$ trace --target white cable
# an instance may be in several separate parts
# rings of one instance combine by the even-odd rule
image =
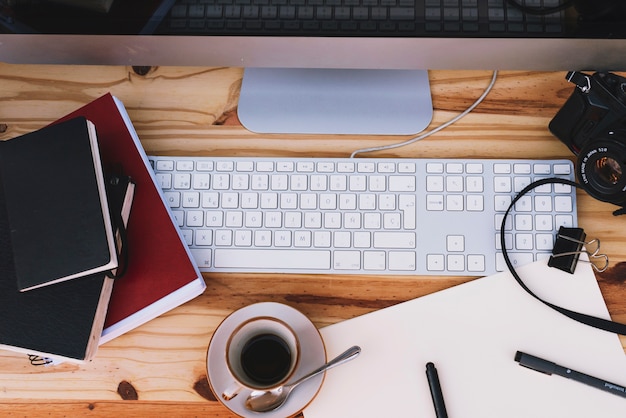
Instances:
[[[451,125],[469,113],[482,102],[492,89],[496,82],[498,70],[494,70],[490,83],[480,97],[469,107],[464,111],[455,117],[441,125],[421,135],[399,143],[381,146],[359,149],[352,152],[349,158],[354,158],[357,154],[397,148],[408,145],[423,139]]]

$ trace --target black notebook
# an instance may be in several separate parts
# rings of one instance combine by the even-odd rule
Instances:
[[[0,143],[0,175],[4,192],[4,204],[9,228],[15,272],[18,289],[24,291],[100,272],[109,271],[117,267],[117,256],[96,134],[93,124],[84,118],[76,118],[65,122],[44,128]]]
[[[81,362],[91,359],[97,350],[105,319],[114,281],[107,272],[95,273],[79,279],[65,281],[25,292],[18,291],[13,259],[10,251],[1,251],[0,256],[0,348],[54,359]],[[111,213],[117,214],[113,218],[120,216],[122,223],[121,232],[128,220],[135,185],[126,177],[120,182],[108,183],[107,192],[110,196]],[[12,248],[11,237],[4,204],[0,206],[0,248]],[[2,198],[2,186],[4,182],[0,182],[0,198]]]

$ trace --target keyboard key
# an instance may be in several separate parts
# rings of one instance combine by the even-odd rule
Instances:
[[[286,268],[297,270],[326,270],[330,269],[330,261],[331,255],[330,251],[293,249],[286,250],[274,249],[269,250],[265,249],[215,249],[215,267],[220,268],[266,269]]]
[[[222,172],[228,172],[233,171],[234,167],[234,161],[230,161],[226,160],[228,161],[219,161],[216,166],[216,170]]]
[[[554,238],[552,234],[537,234],[535,238],[535,245],[538,250],[546,251],[550,251],[551,253],[554,243]]]
[[[386,253],[382,251],[364,251],[364,262],[363,266],[365,270],[384,271],[386,268]]]
[[[485,259],[484,255],[478,255],[472,254],[467,256],[467,267],[468,271],[480,273],[485,271]]]
[[[451,174],[459,174],[463,173],[464,169],[464,164],[460,162],[456,162],[454,163],[447,163],[445,169],[446,169],[446,173]]]
[[[191,171],[194,169],[194,165],[193,161],[189,161],[184,160],[180,161],[177,161],[176,165],[176,169],[179,171]]]
[[[514,164],[513,169],[514,173],[517,174],[531,174],[531,164],[527,163],[522,163],[518,164]]]
[[[510,193],[512,190],[511,181],[510,177],[496,177],[494,180],[494,189],[496,193]]]
[[[394,192],[403,192],[416,191],[416,180],[414,176],[391,176],[389,179],[389,191]]]
[[[533,173],[537,175],[548,175],[552,174],[551,164],[537,163],[537,164],[533,164]]]
[[[212,268],[212,250],[208,249],[192,248],[190,251],[195,261],[199,268]]]
[[[510,205],[512,201],[512,197],[508,195],[496,195],[494,198],[494,210],[497,212],[503,212],[507,210]]]
[[[559,175],[567,175],[571,174],[571,166],[568,164],[556,164],[554,167],[554,174],[558,176]]]
[[[463,195],[447,195],[446,198],[446,210],[449,211],[455,211],[459,212],[463,211],[464,208]]]
[[[427,176],[426,179],[426,191],[429,192],[443,192],[444,190],[444,177],[442,176]]]
[[[451,254],[447,256],[447,267],[449,271],[454,272],[460,272],[465,270],[465,259],[464,255],[460,254]]]
[[[552,231],[554,228],[553,224],[552,217],[551,215],[540,214],[535,216],[535,229],[538,231]]]
[[[416,195],[403,195],[405,194],[399,196],[399,209],[403,211],[404,216],[403,217],[403,227],[408,230],[412,230],[416,228]]]
[[[415,233],[409,232],[374,232],[374,248],[415,248],[416,244],[415,237]]]
[[[427,195],[426,198],[426,207],[428,211],[443,211],[444,209],[444,196],[442,195]]]
[[[158,160],[156,164],[156,169],[160,171],[170,171],[174,170],[174,162],[170,160]]]
[[[398,164],[398,172],[401,173],[415,173],[416,171],[416,165],[415,163],[405,162],[401,162],[399,163]]]
[[[466,183],[466,189],[468,192],[481,193],[484,191],[483,177],[471,176],[470,176],[465,179]]]
[[[507,252],[507,254],[514,268],[516,268],[526,264],[532,263],[534,260],[532,253]],[[498,271],[503,271],[507,270],[507,265],[501,252],[496,255],[496,267]]]
[[[466,172],[469,174],[482,174],[483,172],[483,165],[479,163],[467,163],[466,166]]]
[[[445,269],[445,260],[443,254],[429,254],[427,257],[427,270],[433,272],[443,272]]]
[[[446,177],[446,191],[449,192],[462,192],[464,189],[464,178],[460,176],[450,176]]]
[[[431,162],[426,164],[426,172],[429,173],[435,173],[433,174],[443,173],[444,169],[444,164],[439,162]]]
[[[465,250],[465,237],[461,235],[449,235],[447,238],[446,243],[447,241],[446,247],[447,251],[452,252],[461,252]]]
[[[335,269],[340,270],[356,270],[360,269],[361,265],[360,258],[360,251],[343,251],[339,250],[334,252],[334,258],[333,265]]]
[[[533,249],[533,235],[531,234],[516,234],[515,238],[516,242],[515,249],[518,250],[529,250]]]
[[[572,198],[569,196],[556,196],[554,200],[555,210],[557,212],[572,212],[573,210]]]
[[[472,212],[480,212],[484,210],[484,199],[482,195],[469,195],[467,196],[466,205],[466,210]]]
[[[415,254],[414,252],[402,251],[389,251],[389,269],[393,271],[415,271],[416,267]]]

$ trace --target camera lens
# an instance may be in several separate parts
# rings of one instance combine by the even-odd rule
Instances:
[[[621,135],[611,135],[601,139],[594,138],[592,142],[582,149],[577,162],[577,175],[584,189],[592,196],[602,201],[623,205],[626,201],[626,148]]]
[[[600,158],[595,161],[594,170],[598,180],[605,182],[606,184],[610,186],[618,184],[622,177],[622,169],[619,163],[614,159],[610,157],[605,156]]]

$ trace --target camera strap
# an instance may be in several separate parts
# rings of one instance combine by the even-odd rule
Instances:
[[[578,183],[566,179],[558,178],[544,178],[531,183],[518,193],[512,201],[506,211],[504,215],[500,229],[500,239],[503,257],[510,272],[521,287],[534,298],[553,309],[568,317],[586,325],[610,332],[622,335],[626,335],[626,324],[624,324],[574,311],[555,305],[541,298],[532,291],[523,281],[516,271],[508,255],[505,242],[505,233],[506,221],[510,212],[521,198],[536,187],[547,184],[565,184],[577,188],[583,188]]]
[[[591,81],[589,76],[583,73],[575,71],[569,71],[566,76],[567,81],[573,83],[584,93],[588,93],[591,89]]]

